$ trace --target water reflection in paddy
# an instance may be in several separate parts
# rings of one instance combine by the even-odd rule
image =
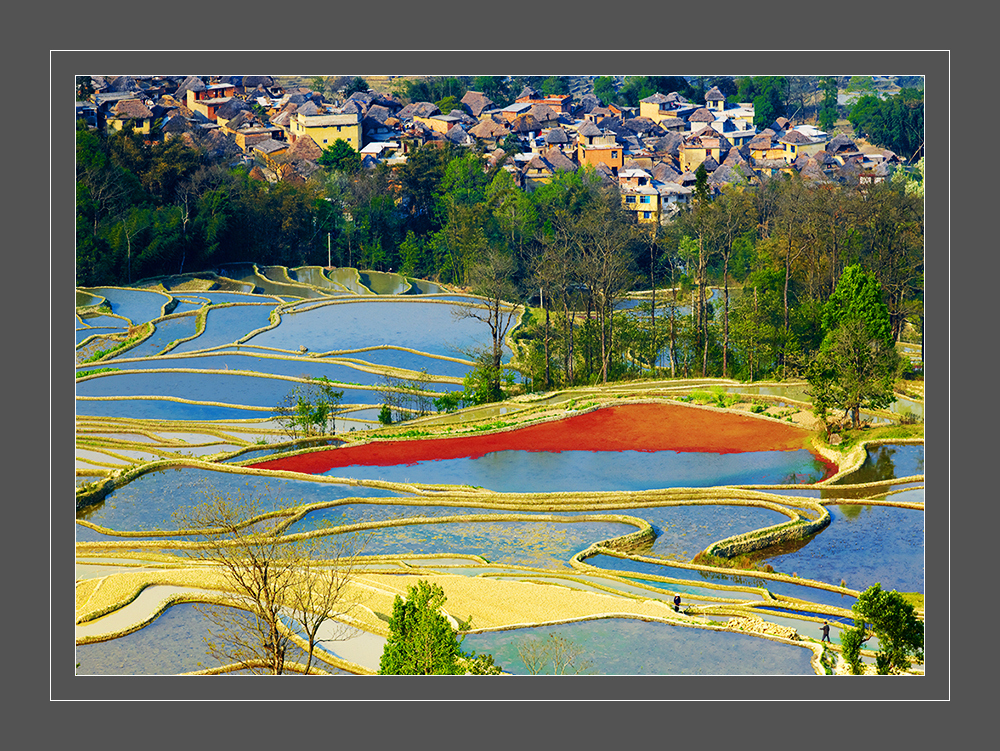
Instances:
[[[390,301],[374,299],[317,306],[298,313],[286,312],[277,328],[258,334],[248,341],[251,345],[290,350],[305,346],[311,351],[322,352],[370,347],[375,344],[391,344],[414,347],[432,354],[454,356],[462,350],[489,344],[489,332],[480,322],[473,319],[455,319],[451,313],[462,308],[446,304],[431,304],[407,299]]]
[[[859,469],[838,480],[834,484],[859,484],[924,474],[924,444],[898,444],[877,446],[868,448],[866,460]]]
[[[164,308],[170,301],[170,297],[164,293],[150,290],[109,288],[104,287],[87,290],[91,293],[105,297],[110,304],[112,313],[128,318],[133,324],[140,324],[154,319],[164,315]]]
[[[561,516],[574,516],[586,514],[620,514],[644,519],[654,526],[657,536],[652,548],[652,554],[683,560],[688,560],[712,543],[729,536],[743,533],[782,522],[788,519],[786,515],[767,509],[742,506],[708,505],[606,509],[586,511],[515,511],[477,507],[439,506],[419,506],[371,503],[367,504],[347,504],[313,511],[287,529],[288,534],[322,527],[349,524],[364,520],[375,521],[416,516],[430,517],[448,515],[517,513],[522,514],[557,514]]]
[[[272,377],[231,373],[202,373],[180,372],[142,373],[124,371],[77,383],[77,396],[173,396],[194,401],[218,402],[224,404],[258,406],[273,408],[298,384],[292,381]],[[329,366],[319,370],[338,382],[337,389],[344,391],[343,403],[379,404],[383,400],[373,388],[352,388],[352,384],[341,382],[351,379],[362,385],[375,386],[379,385],[377,376],[350,368]],[[428,383],[424,390],[439,391],[455,388],[452,384]],[[155,366],[155,362],[149,362],[146,367]],[[212,367],[206,362],[203,366]]]
[[[192,340],[181,343],[171,350],[172,354],[194,351],[234,343],[255,330],[269,325],[270,315],[276,303],[254,303],[246,305],[236,305],[210,309],[207,314],[204,331]]]
[[[118,417],[140,419],[202,421],[233,420],[243,420],[268,414],[273,411],[273,407],[251,407],[245,408],[209,405],[189,404],[157,399],[97,400],[77,399],[76,404],[76,412],[78,416],[96,417]]]
[[[464,642],[464,649],[492,655],[505,671],[516,674],[528,674],[516,648],[523,639],[545,637],[551,632],[572,641],[584,649],[581,659],[591,662],[593,674],[606,675],[812,675],[812,651],[806,648],[774,642],[739,633],[722,632],[630,619],[615,618],[468,635]]]
[[[666,560],[663,564],[607,556],[602,554],[587,558],[584,562],[604,570],[656,575],[690,581],[696,584],[711,583],[749,587],[761,587],[775,594],[827,605],[849,609],[856,600],[853,596],[841,594],[824,589],[754,576],[750,572],[730,573],[722,571],[703,571],[671,566]]]
[[[595,542],[635,531],[633,526],[613,522],[479,521],[471,523],[459,522],[416,524],[375,530],[364,551],[365,555],[450,554],[478,555],[494,564],[527,566],[539,568],[568,568],[568,559]],[[338,535],[320,540],[320,552],[329,541],[337,545]]]
[[[150,624],[137,631],[115,639],[76,647],[76,658],[80,665],[76,670],[77,675],[173,675],[216,667],[220,664],[208,653],[204,640],[209,635],[212,624],[198,609],[195,604],[181,603],[169,607]],[[286,660],[305,663],[307,655],[293,643],[289,643]],[[346,673],[323,663],[323,669],[335,673]],[[239,611],[231,611],[238,617],[243,614]]]
[[[827,505],[834,521],[799,550],[765,559],[778,571],[837,585],[844,579],[850,589],[863,590],[876,583],[881,583],[883,588],[907,592],[923,592],[924,514],[921,510],[884,506]]]
[[[289,508],[297,505],[322,502],[354,497],[401,497],[407,495],[377,488],[279,478],[250,478],[237,474],[188,467],[166,469],[147,473],[110,493],[102,503],[77,512],[77,517],[107,528],[123,531],[172,530],[178,528],[172,517],[173,512],[205,502],[205,492],[224,494],[244,492],[249,486],[258,495],[263,511]]]
[[[676,487],[699,487],[758,483],[771,484],[800,481],[815,482],[823,477],[825,466],[807,450],[723,454],[667,451],[651,452],[629,451],[609,452],[569,451],[557,452],[525,451],[496,451],[474,459],[464,458],[420,462],[393,466],[361,466],[337,467],[323,473],[330,476],[439,484],[465,484],[487,488],[499,492],[535,492],[641,490]]]
[[[168,345],[173,341],[193,336],[196,332],[197,319],[195,315],[187,315],[156,322],[154,332],[150,337],[134,347],[128,350],[127,357],[145,357],[157,355]]]

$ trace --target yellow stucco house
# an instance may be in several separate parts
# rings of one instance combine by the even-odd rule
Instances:
[[[329,148],[338,139],[344,140],[358,152],[362,147],[362,131],[360,113],[336,114],[304,115],[295,112],[290,118],[289,127],[290,136],[293,141],[304,136],[308,136],[322,149]]]
[[[659,222],[661,210],[660,192],[653,185],[653,180],[649,173],[641,169],[627,169],[618,172],[619,187],[622,197],[622,205],[628,211],[633,212],[640,223],[653,222]]]
[[[107,119],[108,126],[115,131],[121,131],[128,123],[134,132],[150,134],[154,118],[152,111],[139,99],[127,99],[120,101],[115,105]]]

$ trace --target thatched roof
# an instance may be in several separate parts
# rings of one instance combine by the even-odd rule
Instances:
[[[505,137],[510,132],[507,128],[487,117],[482,119],[479,123],[468,130],[469,134],[477,138],[490,139],[496,139]]]
[[[254,88],[261,86],[269,88],[274,86],[274,79],[270,76],[243,76],[242,85],[244,89]]]
[[[554,170],[561,171],[575,171],[579,165],[567,157],[558,148],[553,148],[545,151],[542,155],[545,160],[551,165]]]
[[[537,99],[542,98],[540,94],[537,90],[530,86],[526,86],[516,98],[516,100],[527,99]]]
[[[472,136],[465,130],[461,124],[458,124],[449,129],[445,136],[446,139],[459,145],[469,145],[473,140]]]
[[[802,145],[815,143],[815,141],[799,131],[793,130],[789,130],[779,140],[780,142],[795,145]]]
[[[189,76],[183,81],[174,94],[174,97],[182,100],[186,100],[186,92],[189,90],[197,92],[203,91],[207,88],[203,80],[197,76]]]
[[[461,103],[471,115],[478,118],[484,110],[491,109],[496,106],[494,102],[481,92],[469,90],[461,99]]]
[[[290,161],[300,161],[304,160],[315,161],[319,159],[323,152],[322,148],[310,137],[299,137],[291,146],[288,151],[284,156]]]
[[[109,80],[106,90],[118,92],[139,92],[141,88],[134,78],[128,75],[122,75]]]
[[[575,111],[581,115],[589,113],[595,108],[600,106],[600,102],[595,95],[589,93],[581,96]]]
[[[555,110],[546,104],[538,103],[534,103],[526,114],[528,114],[534,117],[540,122],[544,122],[552,120],[557,120],[558,116]]]
[[[571,142],[565,130],[560,127],[556,127],[549,130],[546,134],[544,139],[547,144],[566,144]]]
[[[114,107],[113,111],[118,118],[125,119],[143,119],[152,118],[153,114],[149,108],[141,101],[137,99],[127,99],[119,101]]]
[[[705,95],[705,102],[721,101],[725,101],[726,97],[717,87],[713,86]]]
[[[429,117],[440,113],[439,109],[435,104],[428,102],[412,102],[401,109],[396,115],[401,120],[411,119],[416,116],[425,117]]]
[[[858,150],[856,144],[848,137],[842,134],[838,134],[827,143],[825,149],[829,153],[834,154],[843,151],[849,151],[853,152]]]
[[[523,114],[515,118],[511,124],[511,131],[515,133],[527,133],[540,131],[542,127],[538,121],[530,114]]]
[[[716,119],[715,114],[706,108],[703,107],[696,110],[692,113],[688,119],[688,122],[698,122],[711,123]]]
[[[675,182],[681,173],[672,166],[666,162],[661,161],[654,164],[650,171],[651,176],[656,180],[660,182]]]
[[[667,104],[672,100],[667,96],[659,92],[640,100],[640,103]]]
[[[230,120],[242,111],[250,111],[252,108],[248,103],[241,99],[234,97],[223,104],[216,109],[216,115],[226,120]]]
[[[623,126],[629,130],[638,134],[659,136],[665,134],[665,131],[651,119],[646,117],[636,117],[624,121]]]

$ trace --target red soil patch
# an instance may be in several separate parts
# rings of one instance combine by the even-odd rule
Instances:
[[[467,437],[377,442],[320,451],[249,465],[256,468],[318,474],[333,468],[358,464],[384,466],[415,463],[419,461],[479,457],[493,451],[516,450],[558,452],[566,450],[601,451],[659,451],[663,450],[722,453],[803,449],[810,434],[802,428],[747,416],[673,404],[639,404],[604,408],[582,415],[499,433]]]

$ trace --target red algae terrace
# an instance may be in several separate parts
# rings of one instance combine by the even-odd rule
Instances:
[[[603,408],[584,414],[508,431],[478,436],[377,442],[313,452],[249,465],[253,468],[317,474],[333,468],[355,465],[384,466],[434,460],[480,457],[491,452],[515,450],[545,452],[578,451],[671,451],[721,454],[760,451],[791,451],[808,448],[810,433],[802,428],[747,416],[676,404],[632,404]],[[825,461],[828,477],[837,471],[837,466]]]

